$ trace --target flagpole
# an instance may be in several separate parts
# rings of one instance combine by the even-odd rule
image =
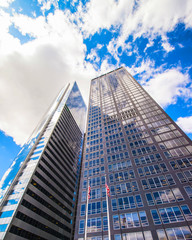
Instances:
[[[108,198],[107,185],[108,187],[106,180],[106,175],[105,177],[106,191],[106,197],[107,211],[108,226],[108,239],[111,240],[110,225],[109,211]]]
[[[87,201],[86,210],[86,214],[85,227],[85,240],[87,240],[87,228],[88,214],[88,203],[90,194],[89,196],[90,192],[89,194],[89,180],[88,178],[88,182],[87,195]]]

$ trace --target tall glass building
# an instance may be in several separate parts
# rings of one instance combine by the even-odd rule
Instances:
[[[76,83],[68,85],[62,90],[45,116],[28,141],[23,147],[11,166],[5,174],[1,181],[0,196],[1,200],[0,207],[0,239],[14,240],[21,239],[35,239],[46,240],[61,239],[68,240],[73,239],[74,231],[77,196],[79,183],[81,160],[81,152],[83,144],[84,129],[86,112],[86,107],[80,92]]]
[[[108,232],[108,219],[110,230],[111,240],[167,240],[192,239],[192,163],[192,142],[175,123],[138,83],[123,67],[92,80],[90,90],[86,135],[84,145],[82,167],[76,219],[75,240],[85,240],[86,208],[88,201],[87,240],[96,240],[109,239]],[[109,219],[107,215],[107,208],[105,182],[105,177],[110,190],[110,196],[107,201],[109,206]],[[88,190],[88,182],[90,187],[90,199],[87,198]]]

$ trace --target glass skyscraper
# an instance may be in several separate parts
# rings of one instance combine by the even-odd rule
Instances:
[[[123,67],[109,73],[96,78],[91,81],[86,132],[84,144],[80,186],[79,191],[74,240],[85,240],[86,208],[88,202],[87,240],[108,240],[108,219],[110,224],[110,235],[112,240],[167,240],[192,239],[192,163],[192,142],[175,123],[138,83]],[[107,216],[107,208],[105,182],[105,177],[110,190],[110,196],[107,201],[109,206],[109,220]],[[88,182],[90,187],[89,191],[90,199],[88,200]]]
[[[76,83],[66,85],[60,93],[47,113],[28,141],[23,147],[11,166],[5,174],[1,181],[0,192],[1,203],[0,204],[0,239],[14,240],[21,239],[37,239],[44,240],[63,239],[68,240],[73,239],[74,231],[76,206],[81,164],[81,153],[83,142],[84,131],[86,111],[86,107],[80,92]]]

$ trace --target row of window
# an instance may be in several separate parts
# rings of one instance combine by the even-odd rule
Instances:
[[[84,173],[84,177],[96,176],[97,175],[105,173],[105,169],[103,165],[102,167],[93,168],[88,170],[85,170]]]
[[[140,114],[146,114],[146,113],[159,110],[160,109],[156,106],[141,106],[143,107],[138,107],[138,109],[140,112]]]
[[[141,177],[151,175],[160,173],[164,173],[168,171],[167,166],[166,167],[165,163],[161,163],[159,164],[158,164],[147,166],[140,168],[137,169],[138,171],[139,176]]]
[[[180,226],[182,227],[168,228],[164,229],[166,230],[163,229],[159,229],[158,228],[157,233],[159,240],[188,240],[192,239],[192,234],[188,226]],[[192,226],[189,227],[192,229]]]
[[[132,170],[123,171],[125,172],[120,172],[112,174],[109,175],[109,182],[112,183],[116,181],[117,182],[131,179],[135,178],[135,175],[133,170],[131,169]]]
[[[172,124],[171,124],[157,128],[152,129],[151,132],[153,135],[159,134],[170,131],[175,130],[175,126]]]
[[[151,122],[155,122],[159,120],[164,119],[166,118],[165,114],[160,114],[158,115],[148,116],[147,120],[146,118],[145,121],[146,124]]]
[[[87,132],[87,136],[94,135],[98,134],[102,132],[102,128],[92,131],[89,131]],[[91,138],[91,140],[92,140],[92,139]]]
[[[102,198],[106,197],[106,189],[104,186],[103,188],[99,188],[93,189],[90,190],[90,200],[99,199],[102,197]],[[87,191],[82,191],[82,195],[81,200],[82,202],[86,201],[87,197]]]
[[[185,146],[187,147],[182,147],[174,149],[172,149],[168,151],[164,152],[165,155],[167,159],[170,159],[180,157],[191,155],[189,154],[192,153],[192,146]]]
[[[164,149],[168,149],[177,147],[188,144],[188,141],[183,137],[179,138],[166,141],[159,143],[159,147],[164,150]]]
[[[154,154],[143,156],[139,158],[134,159],[136,165],[138,166],[148,164],[150,163],[162,161],[162,158],[160,154],[158,153],[156,154]]]
[[[192,234],[190,229],[192,227],[191,225],[190,228],[188,226],[181,226],[183,227],[178,227],[162,229],[158,229],[157,231],[158,239],[161,240],[191,240],[192,238]],[[116,234],[114,237],[114,240],[153,240],[153,238],[150,231],[142,231],[144,232],[139,232],[123,233],[122,236],[120,234]],[[98,239],[101,240],[103,239]],[[95,240],[97,240],[96,238]]]
[[[97,236],[87,237],[87,240],[109,240],[109,239],[108,235],[104,235],[106,236]],[[84,240],[84,238],[78,238],[78,240]]]
[[[179,189],[180,188],[172,188],[174,189],[169,189],[158,191],[157,191],[150,193],[146,193],[146,197],[148,205],[150,206],[162,204],[171,203],[178,201],[180,201],[184,200],[184,199]]]
[[[109,141],[111,142],[106,142],[106,147],[108,147],[122,144],[126,141],[125,140],[124,138],[120,138],[120,139]]]
[[[160,176],[152,178],[142,179],[141,182],[144,190],[146,190],[150,189],[163,187],[167,186],[171,185],[169,186],[175,185],[175,183],[171,175],[167,175],[165,176]]]
[[[183,205],[179,207],[177,206],[169,207],[165,208],[153,209],[151,210],[151,214],[155,225],[173,223],[178,222],[182,222],[188,220],[186,221],[191,221],[192,219],[192,215],[190,210],[188,206],[187,205]]]
[[[181,133],[177,130],[175,130],[175,131],[163,133],[164,134],[157,135],[154,137],[157,142],[169,140],[169,139],[179,137],[181,136]]]
[[[123,134],[122,132],[114,134],[113,134],[105,137],[106,141],[107,141],[120,138],[124,135]]]
[[[104,154],[103,150],[100,151],[88,154],[86,154],[86,160],[95,159],[93,158],[98,158],[102,155]]]
[[[137,212],[134,212],[128,213],[117,215],[113,215],[113,229],[116,230],[122,228],[120,229],[125,229],[139,227],[141,226],[144,227],[149,225],[146,213],[145,211],[141,211]],[[120,220],[119,222],[119,218],[120,216]]]
[[[97,166],[104,164],[104,158],[99,158],[101,159],[96,159],[86,162],[85,163],[85,168],[89,168]]]
[[[154,128],[159,127],[170,123],[172,122],[168,119],[164,119],[164,120],[157,121],[152,123],[149,123],[147,124],[148,128]]]
[[[176,173],[176,174],[178,178],[181,183],[185,183],[189,181],[190,182],[192,182],[192,170],[188,171],[184,171],[183,173],[181,172]]]
[[[11,233],[26,239],[35,239],[42,240],[46,240],[46,239],[42,237],[31,232],[25,230],[21,228],[14,225],[12,225],[10,231]],[[64,239],[69,240],[69,238],[67,237]]]
[[[88,128],[89,127],[98,126],[98,124],[101,128],[101,119],[100,121],[101,117],[99,117],[99,122],[97,117],[97,119],[95,118],[91,120],[89,120]]]
[[[110,186],[110,192],[111,196],[113,196],[121,194],[130,193],[139,191],[138,185],[136,181],[132,181],[132,182],[123,183],[115,185]]]
[[[109,164],[108,166],[109,172],[114,171],[119,171],[119,170],[128,168],[132,167],[132,165],[131,160],[125,160],[125,161],[112,164]]]
[[[127,138],[129,142],[134,141],[138,139],[142,139],[148,137],[149,135],[150,134],[146,131],[143,131],[145,132],[134,134],[136,135],[131,135],[127,137]]]
[[[95,145],[96,145],[103,142],[103,139],[101,138],[99,139],[93,140],[89,142],[87,139],[87,145],[92,145],[90,146]]]
[[[151,138],[149,137],[147,138],[133,142],[132,142],[128,145],[130,145],[130,148],[135,148],[143,146],[150,144],[154,143],[153,142]]]
[[[104,129],[106,130],[104,131],[115,129],[120,126],[120,123],[118,122],[110,125],[107,125]]]
[[[107,154],[111,154],[119,152],[126,150],[126,148],[127,148],[125,144],[124,144],[122,145],[121,145],[110,148],[107,149]]]
[[[157,151],[157,149],[155,145],[151,145],[153,146],[149,146],[140,148],[133,150],[132,151],[132,155],[134,156],[138,156],[147,154],[152,153]]]
[[[96,139],[101,138],[102,138],[102,133],[98,134],[97,134],[90,136],[87,137],[87,141]]]
[[[177,170],[181,168],[185,168],[190,167],[192,166],[192,158],[185,158],[181,159],[173,161],[170,162],[171,167],[175,170]]]
[[[90,187],[99,186],[102,184],[103,186],[105,183],[105,176],[101,176],[103,177],[99,177],[91,178],[89,181],[89,183]],[[87,187],[87,180],[84,180],[83,183],[83,188],[86,189]]]
[[[112,162],[125,159],[129,158],[129,153],[127,152],[122,152],[124,153],[115,154],[107,157],[107,160],[109,163]]]
[[[157,110],[157,111],[150,112],[142,115],[142,116],[145,120],[146,117],[147,119],[153,116],[156,116],[158,114],[162,114],[162,111],[161,110]]]
[[[122,131],[121,127],[117,128],[111,130],[105,131],[105,135],[108,135],[115,134]]]
[[[89,153],[100,150],[101,149],[103,149],[103,144],[99,144],[101,145],[96,145],[89,147],[86,148],[86,153]]]
[[[100,214],[102,211],[103,213],[107,212],[107,207],[106,203],[107,204],[105,200],[104,201],[100,201],[96,202],[88,203],[88,215],[96,214]],[[81,207],[80,217],[81,216],[85,216],[86,212],[86,204],[82,204]]]
[[[123,233],[122,236],[120,234],[116,234],[114,237],[114,240],[153,240],[152,236],[151,231],[145,231],[141,232],[135,232],[127,233]]]
[[[143,207],[143,203],[142,200],[141,195],[137,194],[139,195],[131,196],[129,196],[121,198],[116,199],[116,198],[111,200],[112,207],[112,211],[123,210]]]
[[[143,126],[143,122],[138,120],[137,119],[137,122],[135,118],[131,118],[133,119],[128,119],[130,120],[126,121],[127,125],[124,126],[124,129],[127,130],[133,128],[137,128],[138,127],[139,129],[139,126]]]
[[[102,128],[97,129],[99,128],[92,128],[97,130],[90,130],[92,131],[88,130],[87,132],[87,136],[98,134],[102,132]]]

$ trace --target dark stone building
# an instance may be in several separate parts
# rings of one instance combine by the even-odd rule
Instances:
[[[92,80],[91,84],[86,132],[82,165],[80,188],[78,202],[75,240],[83,240],[85,232],[85,221],[88,181],[91,188],[88,206],[87,239],[92,240],[108,240],[108,224],[106,204],[105,175],[110,189],[109,206],[110,235],[112,240],[139,240],[192,239],[191,227],[192,223],[192,206],[191,202],[192,194],[192,142],[175,123],[151,97],[123,67]]]

